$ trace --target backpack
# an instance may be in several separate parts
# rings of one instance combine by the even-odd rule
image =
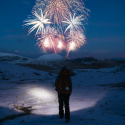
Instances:
[[[70,83],[70,70],[66,69],[62,69],[60,72],[59,77],[56,88],[55,90],[59,93],[67,94],[71,92]]]

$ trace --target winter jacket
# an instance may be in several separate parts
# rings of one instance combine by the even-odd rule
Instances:
[[[71,92],[69,93],[71,96],[72,90],[72,81],[70,76],[69,82],[71,90]],[[58,75],[55,82],[55,87],[57,87],[57,84],[59,80],[59,75]]]

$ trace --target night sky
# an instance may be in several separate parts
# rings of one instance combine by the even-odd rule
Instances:
[[[88,21],[88,25],[85,25],[86,44],[82,47],[81,48],[69,53],[69,58],[87,57],[104,58],[121,58],[125,57],[125,0],[86,0],[85,3],[86,8],[87,8],[91,11],[89,14]],[[21,55],[32,58],[36,58],[44,54],[45,54],[39,47],[34,45],[36,44],[35,32],[34,32],[27,36],[28,32],[28,28],[24,28],[22,25],[24,20],[27,19],[28,15],[32,15],[31,14],[32,9],[35,4],[35,0],[1,0],[0,5],[0,52],[6,52]],[[66,52],[65,51],[61,53],[58,53],[65,56]]]

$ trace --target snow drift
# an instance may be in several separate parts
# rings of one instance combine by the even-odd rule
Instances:
[[[56,54],[46,54],[48,55],[43,55],[38,58],[37,59],[37,60],[42,61],[60,61],[64,60],[64,57],[60,55]]]

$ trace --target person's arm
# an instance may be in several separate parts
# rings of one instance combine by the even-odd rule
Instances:
[[[70,87],[71,89],[70,96],[72,92],[72,81],[70,76]]]
[[[59,76],[57,76],[55,83],[55,88],[57,85],[57,81],[58,83]]]

